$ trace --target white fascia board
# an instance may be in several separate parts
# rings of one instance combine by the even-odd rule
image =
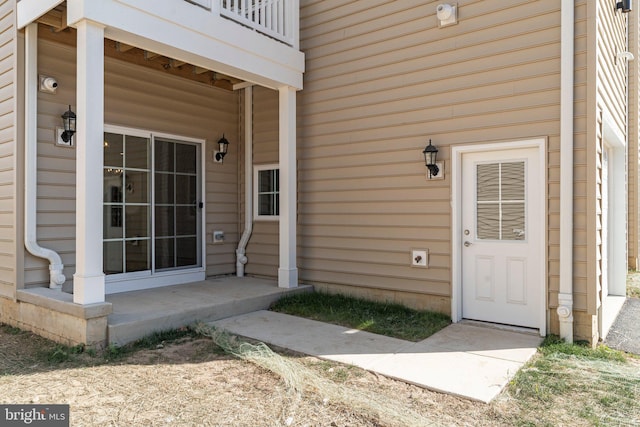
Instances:
[[[19,29],[23,28],[27,25],[33,22],[45,14],[50,10],[62,3],[65,0],[22,0],[17,3],[17,25]]]
[[[302,89],[302,74],[304,70],[304,54],[294,49],[185,1],[159,2],[150,2],[146,0],[109,0],[98,2],[90,0],[68,0],[68,23],[72,26],[83,18],[105,25],[105,37],[161,54],[205,68],[275,89],[284,86],[289,86]]]

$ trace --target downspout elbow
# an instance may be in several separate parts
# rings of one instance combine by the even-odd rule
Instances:
[[[66,282],[66,277],[63,272],[64,266],[60,257],[59,254],[52,250],[41,247],[33,240],[25,239],[25,248],[33,255],[40,258],[46,258],[49,262],[49,287],[53,289],[62,290],[62,285]]]
[[[572,314],[573,312],[573,300],[572,295],[566,295],[560,294],[559,297],[557,312],[559,321],[559,330],[560,336],[566,343],[573,344],[573,325],[574,319]]]
[[[244,248],[240,249],[240,248],[236,250],[236,266],[237,276],[239,277],[243,277],[244,275],[244,267],[246,263],[247,265],[248,259],[245,253],[245,249]]]

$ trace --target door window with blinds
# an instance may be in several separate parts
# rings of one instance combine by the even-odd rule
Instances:
[[[486,240],[510,240],[517,241],[526,239],[526,184],[525,179],[526,161],[508,161],[476,164],[476,227],[477,239]]]
[[[200,144],[158,137],[142,132],[121,133],[105,132],[104,139],[103,267],[106,275],[133,273],[152,275],[154,272],[201,266],[201,187]]]

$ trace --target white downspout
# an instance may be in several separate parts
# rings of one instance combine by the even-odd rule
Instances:
[[[559,318],[560,337],[568,343],[573,343],[573,196],[573,155],[574,143],[573,139],[574,97],[574,0],[562,0],[561,13],[561,91],[560,166],[560,275],[557,313]]]
[[[238,245],[236,252],[237,261],[236,262],[236,271],[237,277],[244,277],[244,268],[248,260],[246,254],[246,247],[252,232],[253,224],[253,162],[252,158],[253,148],[253,143],[252,139],[253,129],[252,107],[253,101],[253,88],[250,86],[244,89],[244,106],[245,134],[244,138],[245,142],[245,223],[244,230]]]
[[[30,23],[25,30],[25,168],[25,248],[36,257],[45,258],[49,261],[50,288],[61,290],[66,278],[63,272],[63,266],[61,258],[55,251],[39,246],[37,242],[36,231],[37,171],[37,105],[38,83],[37,58],[38,23]]]

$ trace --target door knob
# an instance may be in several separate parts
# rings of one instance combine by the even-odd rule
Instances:
[[[472,245],[472,243],[468,241],[465,241],[464,244],[465,247],[468,247]]]

